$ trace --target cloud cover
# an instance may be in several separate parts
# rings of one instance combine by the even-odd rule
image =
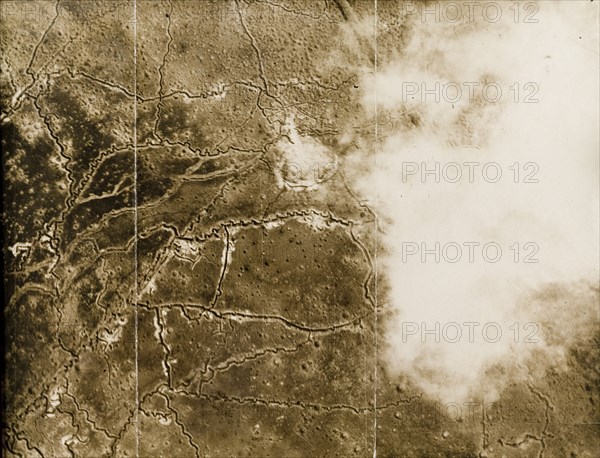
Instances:
[[[366,113],[379,119],[376,144],[361,149],[345,161],[359,189],[379,215],[381,247],[377,261],[381,272],[388,278],[393,316],[387,323],[384,357],[392,373],[409,375],[430,397],[450,403],[476,397],[495,399],[507,380],[531,375],[534,365],[559,364],[571,340],[591,332],[597,321],[598,243],[598,124],[598,5],[590,2],[540,2],[536,23],[515,22],[505,8],[503,18],[495,24],[480,20],[458,24],[431,19],[423,22],[418,14],[406,15],[409,41],[394,53],[396,57],[361,70],[362,103]],[[463,95],[457,99],[455,90],[440,94],[439,103],[421,93],[406,95],[424,82],[431,91],[437,83],[463,87]],[[571,300],[550,306],[540,299],[540,293],[559,284]],[[447,328],[450,338],[444,339],[441,330],[447,323],[459,323],[464,336],[454,343],[455,330]],[[498,323],[503,337],[495,343],[493,328],[486,339],[481,330],[485,323]],[[486,242],[500,245],[503,253],[497,263],[484,260],[496,257],[495,251],[481,252]],[[440,243],[440,262],[430,253],[423,263],[421,248],[435,249],[435,243]],[[493,86],[487,95],[476,89],[469,98],[468,83]],[[549,335],[547,323],[561,322],[561,336]],[[432,333],[422,338],[421,328],[434,329],[439,322],[440,343]],[[362,41],[375,17],[361,20]],[[464,322],[480,323],[470,340]],[[437,163],[440,170],[439,183],[434,172],[422,176],[423,165],[434,171]],[[414,335],[406,335],[407,323],[416,323],[420,330]],[[446,260],[456,258],[456,245],[462,247],[462,257],[455,263]],[[378,35],[390,25],[378,18]],[[472,242],[474,260],[470,263],[466,243]],[[409,257],[406,250],[415,248],[421,251]],[[533,330],[535,342],[524,341]],[[495,163],[483,175],[484,164]],[[459,169],[463,178],[452,183]],[[496,88],[500,87],[503,95],[497,100]],[[538,103],[524,103],[525,95]],[[381,120],[400,120],[395,125]],[[494,183],[499,168],[503,175]],[[477,162],[471,169],[464,162]]]

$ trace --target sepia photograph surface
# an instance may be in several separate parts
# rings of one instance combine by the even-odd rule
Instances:
[[[564,458],[600,458],[600,180],[599,1],[207,0],[1,0],[0,5],[0,126],[2,153],[2,237],[4,301],[2,309],[2,456],[28,458],[229,458]]]

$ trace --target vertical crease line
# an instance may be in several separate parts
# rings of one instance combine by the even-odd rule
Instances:
[[[374,298],[375,305],[374,316],[375,363],[374,366],[374,445],[373,458],[377,457],[377,402],[378,380],[378,288],[378,264],[377,260],[378,248],[378,216],[376,212],[375,217],[375,225],[374,282],[375,291]],[[375,122],[374,126],[375,132],[374,158],[375,166],[377,163],[378,141],[378,84],[377,76],[378,74],[378,0],[374,0],[375,18],[375,39],[374,48],[375,92],[374,96],[375,100]],[[376,197],[378,201],[378,190],[376,190]]]
[[[134,415],[135,421],[135,445],[136,457],[139,458],[140,440],[139,412],[140,408],[139,399],[139,351],[138,328],[139,323],[138,310],[139,295],[138,286],[138,207],[137,184],[137,0],[133,1],[133,17],[134,45],[133,49],[134,71],[133,77],[134,87],[134,114],[133,137],[134,163],[133,171],[134,175],[134,188],[133,192],[134,208],[134,298],[134,331],[135,335],[134,340],[135,364],[135,411]]]

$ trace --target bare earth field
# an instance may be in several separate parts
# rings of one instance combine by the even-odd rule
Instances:
[[[555,14],[540,1],[537,26],[521,23],[533,2],[515,2],[522,14],[516,25],[508,2],[497,2],[509,23],[475,20],[449,24],[440,3],[360,0],[234,0],[42,1],[2,1],[1,114],[4,219],[4,350],[2,454],[8,457],[274,457],[600,457],[600,377],[596,223],[593,205],[597,163],[597,3],[575,1],[577,12]],[[531,194],[492,194],[485,205],[461,203],[492,188],[477,183],[456,195],[431,183],[407,182],[395,156],[426,150],[412,165],[470,148],[458,162],[495,155],[494,145],[516,152],[515,125],[523,126],[523,138],[544,140],[572,156],[584,175],[565,175],[571,163],[545,162],[562,155],[531,139],[544,153],[536,162],[541,182],[527,207],[517,206]],[[438,261],[427,271],[404,263],[401,240],[433,242],[497,239],[512,260],[511,242],[528,229],[520,240],[540,243],[536,272],[482,262],[469,271]],[[532,79],[540,88],[538,105],[514,104],[508,88],[502,101],[414,102],[421,81],[507,81],[503,73],[531,67],[501,49],[522,49],[507,38],[512,33],[531,36]],[[449,322],[502,322],[501,330],[512,339],[511,322],[519,322],[520,342],[533,325],[535,343],[475,341],[457,348],[441,330]],[[458,223],[473,219],[513,233],[482,227],[460,239]],[[409,98],[400,100],[397,76],[416,83]],[[552,99],[555,75],[570,102]],[[494,218],[472,213],[471,208],[495,208]],[[503,46],[496,54],[484,44],[493,37]],[[425,19],[418,13],[424,4],[432,9]],[[540,203],[552,199],[561,190],[549,211]],[[505,177],[514,158],[501,163]],[[512,144],[498,139],[511,132]]]

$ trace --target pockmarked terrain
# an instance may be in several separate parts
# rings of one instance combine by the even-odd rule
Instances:
[[[598,6],[596,2],[431,2],[353,0],[220,1],[200,0],[5,1],[1,5],[1,116],[4,213],[4,350],[2,454],[17,457],[589,457],[600,455],[600,393],[597,212],[598,156]]]

